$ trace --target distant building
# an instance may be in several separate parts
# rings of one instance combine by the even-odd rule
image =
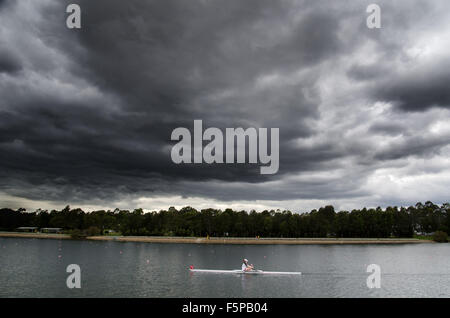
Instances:
[[[38,231],[38,227],[18,227],[16,230],[20,232],[25,232],[36,233]]]
[[[58,233],[56,234],[62,233],[63,228],[42,228],[40,229],[41,233]]]
[[[416,236],[417,235],[430,236],[431,236],[435,234],[435,232],[423,232],[415,231]]]

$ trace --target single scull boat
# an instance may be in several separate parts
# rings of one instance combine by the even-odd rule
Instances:
[[[301,272],[278,272],[270,271],[254,270],[250,271],[234,270],[216,270],[200,269],[196,269],[190,268],[189,270],[192,272],[206,273],[225,274],[256,274],[256,275],[260,274],[281,275],[301,275]]]

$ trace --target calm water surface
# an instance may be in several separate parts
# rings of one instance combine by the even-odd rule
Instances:
[[[388,245],[363,245],[341,246],[314,245],[300,246],[277,245],[271,246],[235,245],[156,244],[124,242],[98,242],[63,240],[0,238],[0,297],[450,297],[450,244]],[[239,269],[244,256],[259,268],[272,271],[301,271],[303,276],[279,276],[189,273],[188,266],[192,264],[197,268],[212,269]],[[66,267],[70,264],[78,264],[81,268],[82,289],[67,289],[66,284]],[[368,289],[366,267],[373,263],[380,265],[382,272],[380,289]]]

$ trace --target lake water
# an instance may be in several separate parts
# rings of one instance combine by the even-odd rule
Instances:
[[[0,297],[238,297],[450,297],[450,244],[386,245],[357,245],[337,246],[319,245],[230,245],[160,244],[121,242],[106,242],[36,239],[0,238]],[[302,271],[302,276],[281,276],[191,273],[187,269],[189,265],[205,269],[239,269],[244,256],[261,269],[275,271]],[[66,267],[70,264],[78,264],[81,268],[81,289],[67,289],[66,284]],[[370,273],[366,273],[367,266],[373,263],[381,266],[381,289],[369,289],[365,283]]]

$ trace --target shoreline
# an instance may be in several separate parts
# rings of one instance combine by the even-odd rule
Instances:
[[[84,238],[86,240],[105,241],[128,242],[160,243],[177,244],[231,244],[254,245],[328,245],[359,244],[410,244],[433,243],[433,241],[420,239],[408,238],[317,238],[246,238],[212,237],[208,239],[204,237],[172,237],[150,236],[93,236]],[[52,239],[72,239],[70,235],[64,234],[23,233],[17,232],[0,232],[0,237],[25,238]]]

